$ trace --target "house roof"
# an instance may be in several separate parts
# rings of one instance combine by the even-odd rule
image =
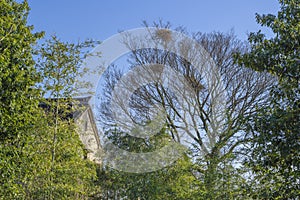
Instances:
[[[91,98],[91,96],[86,96],[88,97],[76,97],[71,100],[67,98],[46,98],[46,101],[42,102],[39,103],[39,107],[40,107],[47,111],[51,111],[50,110],[53,105],[52,105],[48,102],[55,102],[59,100],[61,100],[61,102],[65,102],[67,105],[67,107],[65,107],[61,110],[58,113],[62,115],[65,114],[64,118],[68,119],[71,118],[76,120],[77,119],[89,108],[90,108],[89,101]],[[75,111],[73,110],[72,112],[72,108],[75,103],[77,107]]]
[[[80,103],[78,105],[79,109],[78,109],[73,112],[72,115],[74,116],[72,116],[75,120],[79,118],[82,115],[85,110],[86,112],[86,110],[91,108],[89,104],[89,100],[91,99],[91,96],[86,96],[88,97],[78,97],[72,98],[75,100],[75,104],[76,102]],[[82,109],[79,108],[84,108]]]

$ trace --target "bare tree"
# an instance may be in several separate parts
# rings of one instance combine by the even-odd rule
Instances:
[[[214,179],[218,166],[231,155],[238,154],[241,146],[251,138],[245,132],[245,123],[258,108],[268,103],[268,89],[275,81],[266,73],[259,73],[239,65],[234,62],[235,53],[247,51],[247,45],[236,38],[232,31],[226,34],[215,32],[209,34],[197,33],[191,36],[192,40],[185,40],[180,37],[175,37],[169,29],[171,25],[154,24],[156,31],[150,33],[151,37],[140,40],[124,33],[124,42],[132,52],[129,56],[130,70],[135,71],[127,73],[125,79],[122,72],[113,68],[106,73],[104,94],[106,98],[100,109],[102,118],[108,125],[117,124],[126,131],[132,131],[135,127],[130,126],[131,122],[138,124],[145,124],[154,121],[152,125],[158,127],[162,126],[166,127],[174,141],[184,144],[193,149],[195,161],[199,164],[198,171],[205,175],[206,185],[216,187]],[[165,48],[144,48],[150,41]],[[164,116],[164,124],[156,122],[155,116]],[[178,32],[186,34],[183,28],[177,28]]]

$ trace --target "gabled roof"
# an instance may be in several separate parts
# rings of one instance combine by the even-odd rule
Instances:
[[[89,100],[91,99],[91,96],[86,96],[88,97],[76,97],[72,99],[76,100],[74,101],[79,103],[78,105],[79,109],[75,110],[72,114],[73,119],[77,119],[82,115],[85,110],[86,112],[86,110],[91,108],[89,104]]]

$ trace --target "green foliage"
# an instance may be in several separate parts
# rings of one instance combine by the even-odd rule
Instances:
[[[154,199],[177,199],[175,200],[184,199],[199,199],[199,196],[203,187],[199,181],[195,178],[191,171],[192,167],[189,160],[181,159],[172,165],[168,167],[154,172],[139,174],[129,173],[118,171],[113,170],[108,168],[99,170],[99,177],[98,184],[100,184],[102,192],[100,196],[104,199],[119,199],[123,198],[134,199]]]
[[[82,57],[84,53],[82,49],[89,46],[91,42],[80,43],[76,45],[62,42],[54,36],[40,47],[40,59],[38,62],[37,68],[43,78],[43,91],[52,98],[45,99],[43,103],[45,104],[45,116],[46,122],[43,126],[48,126],[44,136],[40,148],[44,150],[45,155],[40,158],[44,158],[45,170],[46,174],[42,174],[42,180],[47,180],[43,184],[39,185],[38,192],[44,197],[51,199],[76,199],[80,198],[86,199],[93,190],[92,182],[96,174],[96,170],[95,165],[84,159],[86,153],[79,137],[73,115],[74,112],[80,110],[76,103],[72,98],[76,76],[79,75],[79,68],[81,64]]]
[[[249,163],[256,175],[256,182],[261,183],[253,195],[255,198],[276,199],[294,199],[300,195],[300,189],[299,185],[300,177],[300,156],[299,152],[300,146],[300,90],[299,83],[300,70],[299,66],[300,62],[300,4],[299,0],[280,0],[281,9],[276,16],[272,15],[257,15],[257,22],[263,26],[271,28],[274,33],[274,38],[267,39],[261,32],[251,34],[249,38],[251,45],[251,50],[249,54],[244,55],[241,61],[247,66],[259,71],[267,71],[276,77],[278,81],[276,86],[271,90],[271,105],[266,105],[266,108],[254,117],[254,125],[251,127],[255,134],[253,145],[254,149],[252,153],[252,157]]]
[[[27,17],[29,8],[27,2],[21,3],[20,4],[9,0],[4,0],[0,2],[0,11],[1,15],[0,26],[0,81],[0,92],[1,90],[0,100],[1,104],[0,109],[0,123],[1,139],[13,138],[22,130],[28,128],[33,120],[32,111],[36,108],[38,100],[38,91],[34,89],[34,86],[37,81],[36,71],[35,73],[34,63],[32,55],[33,51],[32,47],[35,43],[37,39],[41,37],[42,33],[33,34],[32,31],[33,27],[27,25]]]
[[[193,165],[190,158],[186,154],[183,158],[177,161],[170,166],[157,171],[145,173],[129,173],[115,170],[105,166],[102,168],[98,169],[98,179],[97,183],[101,188],[101,193],[96,197],[104,199],[123,199],[121,198],[130,199],[154,199],[198,199],[198,194],[203,189],[203,185],[196,178],[193,173]],[[148,140],[132,137],[126,134],[120,132],[115,129],[106,133],[108,134],[111,141],[120,148],[133,152],[149,152],[157,150],[165,145],[170,140],[170,136],[166,133],[164,128],[159,134],[152,137]]]
[[[18,168],[22,170],[22,184],[23,190],[19,197],[14,198],[4,195],[5,199],[79,199],[77,198],[86,199],[93,188],[92,183],[93,177],[95,174],[95,165],[83,159],[85,153],[77,133],[74,128],[74,124],[69,121],[61,120],[58,127],[57,133],[56,155],[55,160],[52,155],[54,146],[53,141],[53,134],[55,130],[55,126],[49,126],[49,120],[53,121],[52,116],[44,114],[40,115],[40,120],[38,124],[35,124],[35,128],[31,132],[31,136],[24,145],[22,152],[23,156]]]
[[[54,98],[70,98],[78,94],[76,90],[75,84],[86,84],[83,86],[88,87],[88,81],[81,83],[76,82],[76,77],[80,77],[84,73],[91,73],[86,69],[82,69],[83,59],[88,55],[92,56],[87,52],[98,42],[91,40],[87,40],[83,42],[78,42],[77,44],[65,42],[60,41],[57,36],[53,36],[48,40],[44,43],[43,43],[39,49],[40,56],[37,62],[37,68],[43,78],[42,82],[42,86],[44,94],[49,97]]]
[[[78,69],[81,63],[82,56],[86,55],[82,49],[89,46],[92,42],[77,44],[65,44],[54,37],[46,42],[39,51],[33,49],[37,39],[42,38],[42,33],[32,34],[33,27],[27,25],[27,17],[29,9],[27,2],[17,3],[12,0],[0,0],[0,7],[1,16],[0,23],[0,99],[0,199],[87,199],[94,189],[92,181],[96,174],[96,169],[94,164],[84,159],[86,153],[77,133],[76,125],[70,114],[77,108],[70,98],[75,80],[75,76],[79,74]],[[41,94],[52,95],[56,100],[43,99]],[[38,106],[41,102],[45,103],[49,109],[42,109]],[[35,63],[34,56],[40,58],[39,62]]]
[[[139,174],[118,171],[105,166],[98,170],[98,179],[97,183],[101,188],[101,192],[94,198],[111,199],[119,199],[123,198],[128,199],[183,199],[240,199],[247,199],[247,194],[250,186],[247,184],[247,180],[243,175],[247,170],[235,169],[233,162],[233,156],[227,159],[224,159],[222,163],[215,163],[205,164],[197,161],[189,155],[192,155],[190,151],[181,158],[171,165],[160,170],[152,172]],[[171,138],[167,133],[165,128],[158,134],[152,137],[145,142],[145,139],[132,137],[115,129],[107,132],[109,139],[120,148],[133,152],[149,152],[154,151],[164,146]]]
[[[27,25],[27,18],[29,8],[27,2],[20,3],[10,0],[0,0],[0,11],[1,15],[0,22],[0,172],[1,176],[0,183],[0,196],[4,195],[8,198],[15,199],[24,192],[23,185],[23,165],[28,164],[23,159],[24,155],[22,151],[25,143],[30,140],[29,133],[35,121],[37,120],[36,113],[39,97],[39,92],[35,87],[38,77],[34,67],[33,52],[33,46],[36,42],[43,34],[41,33],[32,33],[33,27]]]

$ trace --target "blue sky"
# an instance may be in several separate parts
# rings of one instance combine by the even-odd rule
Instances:
[[[233,28],[235,32],[240,39],[247,39],[247,33],[259,30],[261,27],[255,22],[255,13],[259,13],[263,14],[271,13],[275,14],[279,8],[279,3],[275,0],[176,0],[100,0],[28,0],[31,10],[29,17],[28,23],[35,26],[36,31],[44,30],[48,35],[55,34],[65,41],[74,41],[90,38],[102,41],[115,34],[120,30],[124,30],[141,27],[143,19],[150,23],[161,19],[164,21],[170,21],[174,27],[181,25],[187,28],[188,31],[193,32],[199,31],[204,32],[219,31],[226,32]],[[270,34],[267,29],[262,30]]]

